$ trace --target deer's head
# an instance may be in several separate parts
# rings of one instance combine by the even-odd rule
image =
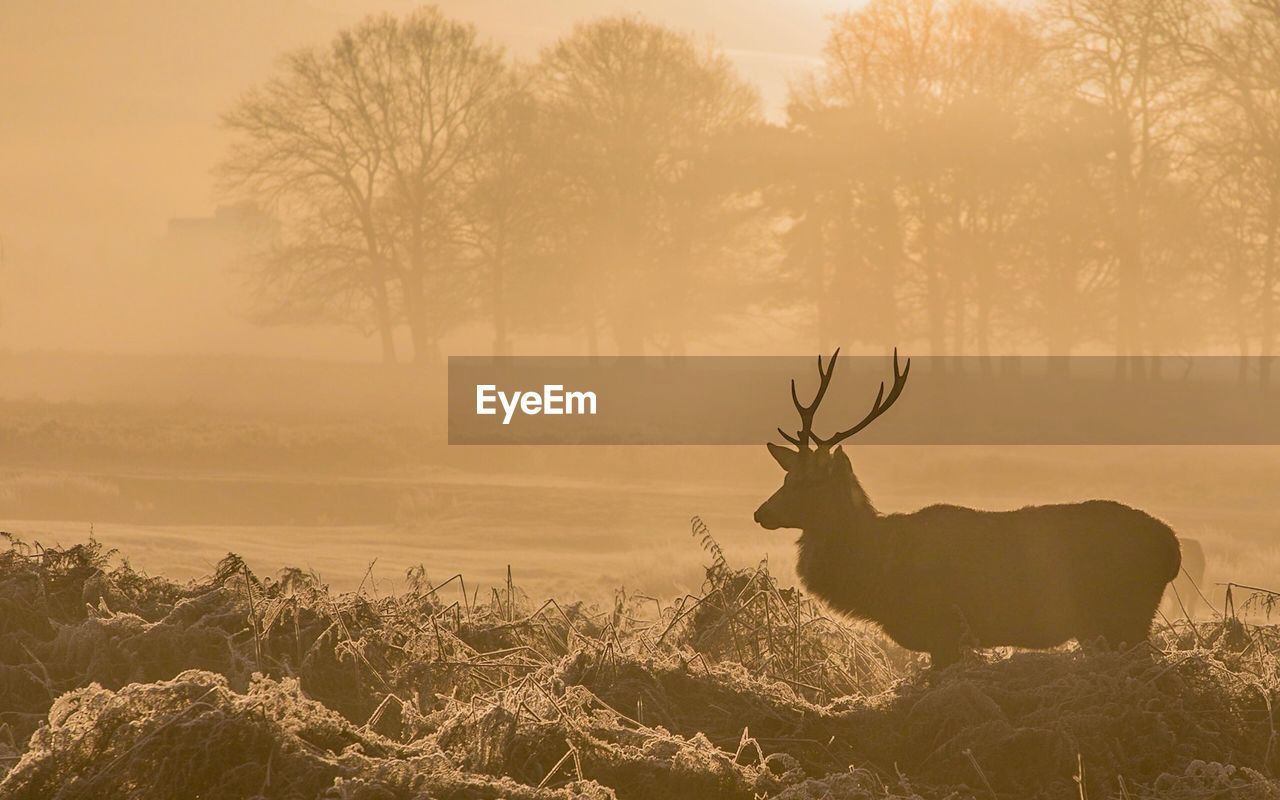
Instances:
[[[801,429],[793,436],[778,428],[779,432],[796,450],[772,443],[767,444],[770,453],[786,473],[782,486],[756,510],[754,517],[756,522],[766,529],[792,528],[809,529],[817,526],[830,511],[832,501],[849,496],[857,486],[850,462],[840,444],[869,425],[895,402],[903,390],[910,367],[910,359],[900,371],[896,349],[893,361],[894,382],[887,396],[883,382],[870,412],[855,426],[824,439],[813,433],[814,417],[830,383],[839,353],[837,349],[824,369],[822,356],[817,359],[820,383],[813,401],[806,406],[799,401],[794,378],[791,383],[792,399],[801,420]]]

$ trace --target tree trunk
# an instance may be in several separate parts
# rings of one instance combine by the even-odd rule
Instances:
[[[1140,323],[1140,295],[1141,269],[1139,252],[1133,230],[1125,230],[1120,235],[1118,258],[1119,264],[1117,294],[1116,325],[1116,353],[1122,377],[1132,374],[1135,378],[1141,370],[1137,362],[1140,357],[1138,349],[1138,334]]]
[[[384,363],[393,364],[397,362],[397,356],[394,335],[394,323],[392,317],[385,283],[380,280],[374,285],[374,298],[381,345],[382,359]]]
[[[1261,333],[1259,371],[1259,380],[1264,392],[1268,389],[1270,382],[1276,334],[1277,237],[1280,233],[1280,175],[1273,182],[1269,206],[1260,297],[1261,307]]]
[[[619,355],[628,356],[643,356],[645,352],[644,336],[636,326],[628,324],[614,325],[613,337]]]
[[[989,374],[991,370],[990,361],[990,337],[992,305],[989,294],[989,287],[982,285],[981,277],[978,289],[977,305],[975,323],[975,334],[977,354],[980,360],[982,374]]]
[[[415,274],[405,276],[402,282],[406,321],[410,331],[413,348],[413,363],[420,365],[427,365],[437,363],[440,357],[438,343],[430,325],[431,321],[427,308],[421,277]]]
[[[975,308],[975,342],[980,365],[980,370],[983,375],[989,375],[992,370],[990,349],[991,325],[994,303],[994,277],[995,267],[989,248],[983,247],[979,262],[976,266]],[[983,235],[989,239],[992,235],[988,229]]]
[[[1070,369],[1068,359],[1072,346],[1071,321],[1076,299],[1076,290],[1073,270],[1069,270],[1062,242],[1052,234],[1047,242],[1046,255],[1048,269],[1047,296],[1042,298],[1041,316],[1047,351],[1047,371],[1050,376],[1065,378],[1069,376]]]
[[[963,283],[959,276],[954,274],[951,282],[952,308],[952,329],[953,327],[951,354],[955,373],[960,374],[964,372],[964,358],[967,335],[967,305]]]
[[[425,324],[411,324],[410,325],[414,349],[413,360],[415,364],[422,366],[432,365],[438,363],[441,357],[438,340],[430,333]]]
[[[898,343],[900,319],[897,289],[907,277],[903,272],[903,266],[906,262],[898,203],[893,194],[891,183],[880,179],[874,186],[874,200],[878,218],[879,242],[882,257],[880,262],[879,279],[886,288],[881,296],[886,304],[882,339],[890,349]]]
[[[1231,313],[1238,354],[1237,379],[1241,387],[1248,384],[1249,334],[1244,298],[1246,279],[1243,273],[1244,269],[1243,259],[1234,259],[1231,275]]]
[[[927,205],[922,209],[921,230],[921,258],[926,278],[927,321],[930,350],[934,365],[942,365],[946,353],[945,341],[946,301],[940,271],[934,260],[933,243],[933,222]]]
[[[394,364],[398,362],[394,338],[394,329],[388,324],[380,324],[380,340],[382,359],[383,363],[390,364]]]
[[[369,277],[369,286],[372,294],[379,331],[382,359],[384,363],[393,364],[398,361],[395,342],[395,329],[396,325],[391,309],[387,286],[387,281],[390,274],[385,260],[379,253],[376,236],[370,219],[367,215],[362,218],[366,247],[370,257],[373,270]]]
[[[508,324],[505,291],[506,270],[504,238],[500,232],[495,243],[492,261],[492,287],[491,291],[492,319],[494,330],[493,355],[498,356],[511,355],[511,346],[508,337]]]
[[[1126,119],[1123,129],[1115,130],[1115,166],[1113,177],[1117,201],[1115,238],[1116,254],[1118,265],[1116,323],[1116,349],[1118,378],[1138,377],[1143,370],[1140,362],[1141,298],[1143,275],[1140,223],[1141,219],[1138,179],[1134,173],[1133,158],[1134,147]]]
[[[825,209],[820,208],[820,198],[813,198],[810,204],[808,224],[805,229],[808,233],[807,251],[808,250],[806,283],[813,293],[817,347],[819,353],[828,352],[828,347],[831,336],[830,303],[829,298],[833,290],[828,279],[826,265],[828,259],[833,257],[824,235]]]

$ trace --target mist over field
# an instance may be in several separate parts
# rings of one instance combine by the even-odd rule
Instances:
[[[909,411],[923,371],[974,382],[1069,376],[1073,355],[1107,359],[1098,390],[1177,398],[1200,355],[1228,364],[1197,390],[1231,398],[1215,408],[1276,409],[1280,302],[1280,6],[1270,0],[906,0],[685,3],[663,0],[208,2],[7,0],[0,20],[0,797],[646,798],[1279,797],[1280,638],[1272,618],[1280,591],[1280,446],[867,445],[862,426]],[[448,445],[449,356],[660,357],[677,400],[681,356],[816,356],[818,368],[751,389],[784,405],[771,446]],[[884,358],[885,385],[845,370],[819,413],[837,352]],[[922,620],[944,605],[959,614],[953,651],[931,646]],[[933,404],[942,421],[964,412],[995,432],[1012,411]],[[1000,539],[1019,508],[1073,503]],[[1132,523],[1147,526],[1148,544],[1110,550]],[[1154,619],[1138,643],[1120,612]]]

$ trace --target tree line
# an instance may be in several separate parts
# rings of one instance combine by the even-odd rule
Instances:
[[[235,141],[219,168],[226,185],[274,212],[283,233],[253,261],[256,313],[265,322],[352,325],[380,338],[384,359],[436,360],[442,338],[464,323],[487,320],[499,355],[523,335],[548,332],[579,337],[585,352],[682,354],[700,336],[763,317],[794,326],[822,351],[837,342],[880,347],[919,341],[931,355],[978,354],[1036,348],[1055,356],[1105,346],[1136,371],[1150,354],[1219,351],[1271,357],[1277,335],[1277,237],[1280,233],[1280,2],[1272,0],[1048,0],[1022,11],[981,0],[876,0],[831,20],[820,67],[791,85],[784,120],[766,120],[758,93],[713,46],[634,16],[581,23],[529,63],[517,63],[467,25],[428,7],[402,17],[376,16],[339,33],[328,45],[288,54],[270,80],[246,93],[223,118]],[[413,353],[396,352],[400,329],[407,329]]]

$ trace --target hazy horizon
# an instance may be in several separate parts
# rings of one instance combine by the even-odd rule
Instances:
[[[0,795],[7,798],[571,798],[1046,797],[1280,797],[1275,698],[1280,697],[1280,513],[1280,0],[378,0],[0,0]]]

